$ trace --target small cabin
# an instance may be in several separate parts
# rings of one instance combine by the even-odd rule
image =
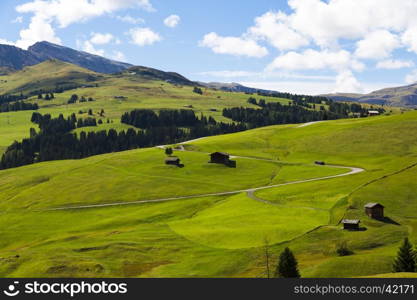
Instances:
[[[327,164],[323,161],[316,161],[315,164],[318,165],[324,166]]]
[[[384,217],[384,206],[378,203],[369,203],[365,205],[365,214],[371,218],[376,219],[383,219]]]
[[[372,111],[368,111],[368,115],[371,116],[379,116],[380,114],[380,112],[375,110],[370,110]]]
[[[344,230],[359,230],[360,222],[360,220],[353,220],[345,219],[342,221],[343,227],[344,225]]]
[[[230,160],[230,156],[228,153],[220,152],[215,152],[210,155],[211,159],[209,163],[220,164],[222,164],[228,166],[232,168],[236,168],[236,161],[234,161]]]
[[[168,165],[179,166],[177,167],[181,166],[181,162],[180,158],[176,157],[168,157],[167,159],[166,157],[165,164]]]

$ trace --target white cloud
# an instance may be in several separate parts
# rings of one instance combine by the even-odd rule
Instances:
[[[141,18],[135,18],[129,15],[124,15],[126,16],[116,16],[116,19],[123,22],[136,25],[140,24],[144,24],[145,22],[145,20]]]
[[[115,60],[124,62],[126,61],[126,57],[125,57],[124,53],[123,53],[120,51],[114,51],[112,56],[111,58]]]
[[[57,37],[53,28],[50,23],[47,22],[41,18],[35,16],[31,20],[31,22],[28,28],[20,31],[20,39],[16,43],[17,46],[21,48],[26,49],[30,46],[39,41],[48,41],[57,44],[61,44],[61,38]]]
[[[293,52],[287,53],[276,58],[266,69],[270,71],[279,69],[294,70],[310,70],[331,69],[337,71],[347,70],[351,68],[357,71],[361,71],[365,68],[363,64],[353,58],[349,52],[345,50],[341,50],[333,52],[327,50],[321,51],[317,51],[312,49],[308,49],[301,53]]]
[[[5,39],[0,38],[0,44],[6,45],[10,45],[14,46],[16,45],[12,42]]]
[[[139,28],[134,28],[130,30],[128,34],[129,34],[131,38],[131,42],[139,46],[146,46],[151,45],[162,40],[162,37],[157,33],[153,31],[149,28],[141,28],[137,27]]]
[[[83,42],[77,41],[78,46],[84,51],[88,53],[100,56],[105,56],[105,51],[102,49],[96,49],[94,45],[89,41],[85,41]]]
[[[276,13],[272,12],[267,12],[267,13],[255,19],[255,25],[248,30],[248,34],[252,36],[257,39],[262,39],[266,40],[275,47],[281,50],[286,50],[297,49],[300,47],[308,45],[309,41],[303,36],[291,28],[288,23],[288,16],[280,12]]]
[[[165,19],[164,22],[164,23],[167,27],[174,28],[178,26],[181,20],[181,18],[177,15],[171,15]]]
[[[395,69],[409,68],[414,66],[414,63],[411,61],[397,60],[389,59],[391,60],[386,60],[378,62],[376,66],[377,69],[386,69],[390,70]]]
[[[335,93],[362,93],[364,90],[360,83],[359,82],[355,77],[351,71],[344,71],[339,74],[336,78],[336,83],[335,87],[333,91]]]
[[[92,44],[101,45],[107,44],[117,39],[111,34],[109,33],[92,33],[92,37],[91,37],[90,41]]]
[[[412,84],[417,83],[417,69],[414,70],[410,73],[407,75],[406,76],[405,80],[407,84]]]
[[[58,24],[60,28],[64,28],[74,23],[80,22],[84,22],[92,18],[111,13],[121,9],[125,9],[134,7],[138,7],[148,11],[154,10],[149,0],[120,0],[116,1],[112,0],[35,0],[15,7],[18,13],[29,13],[33,14],[29,27],[20,32],[20,39],[17,43],[19,47],[26,48],[35,42],[44,40],[55,43],[60,43],[61,41],[56,35],[53,25]]]
[[[386,30],[378,30],[366,35],[364,39],[360,40],[357,44],[357,49],[355,53],[359,58],[372,59],[380,59],[385,58],[390,56],[392,51],[401,46],[401,44],[398,37]]]
[[[13,21],[12,19],[12,23],[23,23],[23,17],[21,16],[16,17]]]
[[[235,37],[222,37],[213,32],[204,36],[203,40],[200,42],[200,46],[205,47],[211,48],[213,52],[220,54],[227,54],[239,56],[255,57],[259,58],[268,55],[268,50],[264,47],[258,45],[256,41],[250,39]]]
[[[413,26],[413,27],[408,28],[402,35],[401,37],[402,41],[406,46],[408,49],[408,51],[412,52],[417,53],[417,26]]]

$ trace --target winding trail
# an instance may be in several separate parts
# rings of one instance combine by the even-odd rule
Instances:
[[[341,174],[317,178],[295,181],[281,184],[271,185],[255,188],[246,189],[224,192],[223,192],[177,197],[148,200],[142,200],[130,202],[121,202],[105,204],[86,205],[80,206],[65,207],[46,209],[41,211],[55,211],[74,210],[85,209],[100,208],[133,205],[152,203],[157,203],[181,200],[190,199],[220,196],[226,196],[245,193],[252,199],[261,202],[272,205],[280,205],[257,197],[254,193],[257,191],[273,188],[304,183],[319,181],[349,176],[364,172],[365,170],[360,168],[332,165],[327,165],[327,167],[340,168],[350,170],[350,172]],[[277,161],[267,159],[238,156],[233,157],[238,158],[267,161],[277,163]],[[165,147],[163,146],[159,146],[158,148]],[[315,208],[305,207],[311,209]],[[188,151],[184,149],[183,151]]]
[[[279,206],[280,205],[260,198],[255,195],[256,191],[285,186],[305,183],[325,180],[349,176],[364,172],[365,170],[361,168],[333,165],[328,165],[325,167],[330,167],[349,170],[349,172],[341,174],[317,178],[301,180],[280,184],[271,185],[255,188],[223,192],[187,196],[146,200],[141,200],[130,202],[120,202],[104,204],[99,204],[76,206],[63,207],[46,209],[41,211],[55,211],[74,210],[98,208],[112,207],[143,204],[152,203],[157,203],[173,201],[208,197],[233,195],[242,193],[246,193],[248,197],[259,202],[271,205]],[[239,156],[232,156],[232,158],[248,159],[276,163],[280,162],[271,159]],[[203,139],[203,138],[196,139],[180,143],[177,151],[192,152],[196,152],[198,151],[187,151],[183,145]],[[300,125],[294,128],[300,128],[312,125],[320,122],[311,122]],[[161,145],[154,148],[165,149],[169,145]],[[306,207],[304,208],[319,210],[321,210],[317,208]],[[200,153],[205,153],[203,152],[197,152]]]

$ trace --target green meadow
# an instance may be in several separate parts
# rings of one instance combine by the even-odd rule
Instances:
[[[157,148],[142,149],[96,156],[80,160],[46,162],[0,172],[0,277],[266,277],[264,248],[269,247],[272,254],[271,268],[275,267],[279,253],[287,246],[295,252],[303,277],[392,277],[392,263],[398,248],[405,236],[417,243],[417,166],[417,111],[400,112],[378,117],[321,122],[302,127],[295,125],[272,126],[229,135],[209,137],[184,144],[186,151],[174,151],[186,167],[180,168],[165,165],[165,150]],[[53,101],[29,99],[40,104],[40,113],[87,116],[86,111],[93,109],[96,119],[101,108],[105,110],[104,124],[83,130],[125,129],[129,127],[120,123],[120,117],[124,112],[137,108],[159,109],[192,106],[194,111],[226,121],[221,115],[222,108],[241,106],[251,107],[245,94],[206,90],[202,96],[192,93],[192,87],[182,87],[159,81],[147,81],[129,74],[115,76],[99,75],[97,87],[86,87],[57,94]],[[29,135],[31,112],[0,113],[0,153],[13,142]],[[50,80],[47,76],[35,79],[30,69],[24,74],[0,77],[0,91],[11,91],[19,89],[35,90]],[[362,206],[369,202],[379,202],[385,206],[387,218],[384,222],[368,219]],[[364,168],[364,172],[348,176],[280,186],[276,185],[343,174],[350,170],[329,166],[318,166],[313,163],[319,160],[331,165]],[[210,153],[217,151],[229,152],[237,162],[237,169],[208,163]],[[355,232],[343,231],[340,222],[344,218],[360,219],[363,230]],[[87,73],[55,62],[46,62],[55,66],[57,78],[78,70],[76,81]],[[96,101],[66,105],[67,100],[74,93],[80,96],[93,97]],[[345,242],[354,253],[350,256],[338,257],[336,247]],[[266,98],[266,100],[288,103],[286,99]],[[252,193],[246,191],[270,186]],[[50,65],[39,66],[47,70]],[[115,96],[125,96],[123,101]]]

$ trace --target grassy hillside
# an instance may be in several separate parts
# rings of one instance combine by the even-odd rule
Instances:
[[[243,93],[233,93],[204,89],[204,95],[194,94],[192,86],[181,86],[163,81],[159,81],[141,73],[126,72],[116,75],[103,75],[66,63],[55,60],[51,60],[5,76],[0,76],[0,94],[7,93],[22,92],[26,95],[30,92],[42,89],[47,90],[66,83],[81,87],[60,93],[55,93],[55,97],[52,101],[40,100],[36,96],[29,98],[27,102],[36,103],[40,106],[39,113],[44,114],[50,114],[55,117],[62,113],[66,117],[74,113],[79,117],[87,117],[87,111],[92,108],[95,118],[104,120],[104,124],[91,128],[83,128],[84,131],[95,130],[106,130],[113,128],[121,131],[130,127],[120,123],[121,114],[137,108],[143,108],[156,110],[165,109],[193,109],[197,115],[213,116],[217,121],[230,122],[230,120],[223,117],[222,112],[223,108],[240,107],[257,107],[247,103],[249,96]],[[28,136],[29,129],[36,126],[30,122],[31,112],[24,112],[0,113],[0,154],[15,140],[20,140]],[[76,94],[80,97],[93,97],[96,101],[67,105],[68,101],[72,94]],[[280,102],[287,105],[291,101],[286,99],[261,97],[267,101]],[[98,114],[102,109],[106,112],[103,117]],[[112,122],[107,125],[107,118]]]
[[[302,275],[308,277],[356,277],[390,273],[393,258],[402,239],[408,235],[413,242],[417,242],[415,199],[417,168],[412,166],[417,162],[417,111],[403,114],[364,119],[353,119],[318,123],[303,127],[296,125],[273,126],[230,135],[206,138],[186,144],[186,148],[196,152],[177,152],[186,166],[182,169],[163,165],[164,155],[162,149],[145,149],[99,156],[77,161],[49,162],[0,172],[0,202],[2,237],[0,241],[0,276],[91,277],[265,277],[263,246],[267,239],[274,257],[274,263],[279,252],[289,245],[299,260]],[[190,198],[164,202],[53,211],[48,209],[91,204],[108,204],[239,190],[342,173],[341,169],[313,166],[314,160],[323,160],[330,164],[360,167],[367,171],[351,176],[278,187],[255,192],[252,196],[244,192],[232,195]],[[273,161],[237,158],[238,168],[234,169],[208,164],[208,151],[227,151],[234,155],[269,159]],[[387,222],[379,222],[366,218],[362,206],[368,202],[380,202],[386,206]],[[340,221],[343,217],[361,218],[364,231],[348,232],[341,230]],[[345,241],[354,252],[353,256],[339,257],[335,252],[337,245]],[[220,101],[211,90],[205,97],[206,101]],[[187,88],[168,87],[179,94]],[[45,111],[53,111],[54,107],[44,107]],[[234,95],[218,92],[223,97]],[[162,83],[154,83],[154,90]],[[103,89],[89,91],[103,93]]]
[[[52,90],[59,86],[76,85],[81,86],[91,84],[91,83],[104,78],[104,75],[93,72],[74,65],[56,60],[50,60],[37,65],[24,68],[23,70],[11,73],[4,76],[0,76],[0,94],[18,94],[22,93],[27,94],[31,92],[37,91],[42,89],[47,91]]]

